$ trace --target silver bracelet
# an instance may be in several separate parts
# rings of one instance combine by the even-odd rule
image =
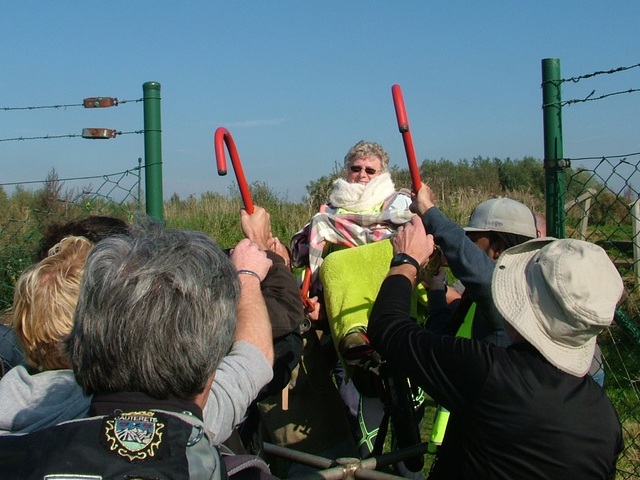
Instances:
[[[246,269],[241,269],[237,271],[238,275],[243,274],[254,276],[256,278],[261,282],[261,280],[259,276],[256,272]]]

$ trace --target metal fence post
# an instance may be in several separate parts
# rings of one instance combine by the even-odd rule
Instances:
[[[137,193],[137,206],[136,210],[139,212],[141,211],[141,207],[142,199],[141,201],[142,189],[141,177],[142,169],[142,157],[139,157],[138,159],[137,178],[138,176]]]
[[[633,259],[635,282],[636,286],[640,285],[640,211],[640,200],[636,200],[632,205],[632,213],[631,217],[633,232]]]
[[[544,126],[544,159],[546,194],[546,212],[548,231],[548,235],[558,238],[565,238],[565,221],[564,200],[566,189],[566,183],[563,170],[568,166],[563,157],[561,92],[560,59],[542,59],[543,122]]]
[[[161,85],[157,82],[151,81],[143,84],[144,114],[145,171],[145,183],[146,213],[157,220],[164,221],[163,208],[162,162],[161,132],[161,120],[160,95]]]

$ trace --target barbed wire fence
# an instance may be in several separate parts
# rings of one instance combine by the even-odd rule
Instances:
[[[606,376],[605,387],[619,414],[623,429],[625,448],[619,460],[617,479],[640,479],[640,238],[637,225],[640,221],[638,202],[640,195],[640,151],[622,155],[570,158],[563,177],[566,187],[561,200],[566,208],[566,223],[563,227],[566,237],[585,239],[603,246],[621,273],[625,286],[625,295],[614,324],[599,336]],[[101,175],[59,179],[53,171],[47,179],[0,184],[0,263],[0,310],[4,311],[11,305],[14,282],[22,271],[31,264],[44,229],[49,225],[92,214],[102,214],[130,220],[137,210],[141,210],[141,174],[144,168],[138,159],[138,166],[122,171]],[[45,135],[26,137],[0,138],[0,145],[5,142],[47,141],[62,138],[113,138],[120,135],[145,133],[141,130],[124,132],[108,129],[88,129],[81,134]],[[560,108],[596,101],[604,101],[614,96],[639,93],[639,87],[596,95],[595,89],[585,97],[560,102],[554,106]],[[559,84],[573,84],[602,75],[611,75],[640,67],[636,64],[559,80]],[[0,107],[0,111],[55,109],[86,107],[86,103],[20,107]],[[143,99],[119,101],[99,98],[91,99],[99,105],[103,101],[114,105],[139,102]],[[5,191],[6,187],[16,187],[10,200]],[[27,190],[36,185],[36,190]],[[550,105],[543,102],[543,108]]]
[[[618,412],[622,426],[625,446],[617,465],[617,479],[640,479],[640,234],[639,230],[640,220],[640,151],[619,155],[573,158],[565,154],[563,175],[559,178],[564,185],[555,187],[556,192],[564,193],[563,198],[557,199],[564,206],[566,214],[564,225],[551,225],[563,232],[566,238],[577,238],[598,244],[606,250],[623,278],[625,291],[612,326],[599,335],[598,342],[602,350],[605,375],[605,388]],[[585,97],[553,103],[543,103],[543,108],[548,107],[562,108],[587,102],[602,101],[613,96],[640,93],[640,88],[630,88],[626,90],[598,94],[593,90]],[[602,75],[610,75],[638,68],[640,64],[625,67],[621,67],[553,81],[559,89],[561,84],[573,84]]]
[[[34,262],[36,251],[43,233],[50,226],[89,215],[108,215],[130,221],[137,211],[143,210],[142,197],[143,193],[141,180],[144,169],[141,158],[137,158],[137,165],[125,170],[91,176],[60,178],[53,168],[45,179],[0,183],[0,280],[0,323],[8,324],[15,282],[20,274]],[[125,132],[108,129],[83,129],[82,134],[46,135],[27,137],[0,138],[0,142],[16,142],[43,141],[64,138],[114,138],[119,135],[144,133],[144,130]],[[1,107],[0,111],[56,109],[63,110],[74,107],[86,107],[88,99],[95,106],[103,102],[103,106],[113,106],[143,101],[138,99],[121,101],[104,97],[86,99],[84,103],[20,107]],[[0,333],[0,348],[3,342],[13,345],[9,338],[11,333],[4,329]],[[11,194],[6,193],[8,189],[14,189]]]

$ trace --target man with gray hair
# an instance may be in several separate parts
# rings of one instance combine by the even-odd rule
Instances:
[[[271,344],[270,324],[260,285],[271,265],[264,252],[248,239],[241,241],[229,256],[204,233],[167,229],[151,221],[133,225],[130,235],[109,236],[95,246],[87,260],[72,331],[66,343],[76,378],[86,394],[93,394],[88,418],[64,423],[25,436],[0,436],[0,463],[4,478],[42,478],[50,474],[97,478],[121,478],[125,475],[140,478],[224,478],[220,455],[210,441],[202,418],[217,368],[222,358],[229,353],[236,331],[236,316],[256,318],[254,335]]]

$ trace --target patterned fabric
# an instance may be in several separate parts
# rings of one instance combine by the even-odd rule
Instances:
[[[312,283],[316,282],[319,268],[323,261],[323,257],[330,252],[333,245],[345,247],[354,247],[389,238],[399,226],[409,221],[413,215],[408,208],[411,201],[409,190],[403,189],[389,197],[381,204],[378,212],[362,214],[346,212],[329,205],[324,205],[305,227],[294,235],[292,242],[292,264],[296,267],[302,267],[309,266],[312,274]]]

